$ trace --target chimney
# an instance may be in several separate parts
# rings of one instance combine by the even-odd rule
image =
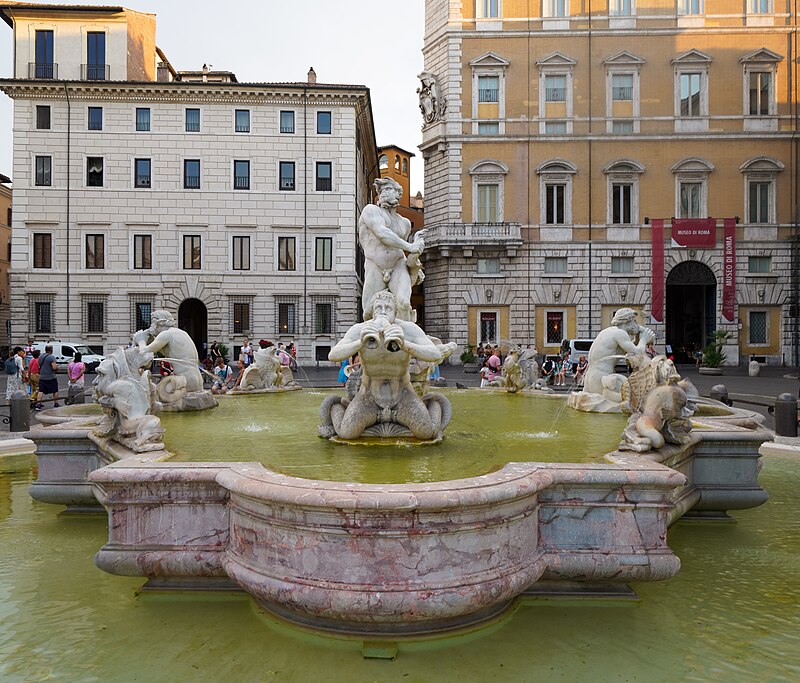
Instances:
[[[157,82],[170,82],[170,74],[168,66],[165,62],[158,62],[156,74],[156,78]]]
[[[316,72],[315,72],[313,67],[310,67],[310,68],[307,75],[307,82],[310,84],[316,84],[317,80]]]

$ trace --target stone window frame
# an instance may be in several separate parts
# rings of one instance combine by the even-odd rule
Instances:
[[[748,255],[747,260],[748,258],[747,274],[751,276],[755,275],[758,276],[774,275],[772,259],[772,255],[768,254],[758,253],[760,254]],[[765,263],[768,267],[768,269],[764,271],[758,269],[754,270],[750,268],[753,263]]]
[[[630,3],[630,13],[621,13],[621,9],[616,9],[626,0],[610,0],[608,13],[609,29],[620,29],[635,28],[636,24],[636,15],[637,13],[636,0],[628,0]]]
[[[275,272],[284,273],[298,272],[299,268],[298,255],[298,247],[299,241],[297,233],[283,233],[274,235],[274,242],[275,264],[274,266]],[[288,267],[284,268],[280,268],[281,260],[281,240],[292,239],[291,260],[292,269]],[[286,242],[287,248],[290,243]],[[287,256],[290,254],[287,250]],[[287,260],[287,266],[289,265]]]
[[[55,254],[54,246],[56,229],[48,226],[43,228],[34,227],[30,227],[30,269],[37,271],[51,270],[54,268]],[[43,261],[49,265],[36,266],[36,237],[40,235],[45,235],[49,236],[49,242],[48,257]]]
[[[679,28],[697,28],[705,26],[705,11],[704,0],[696,0],[698,5],[698,11],[692,11],[692,5],[695,0],[677,0],[676,5],[676,14],[677,24]]]
[[[569,316],[569,311],[566,307],[551,306],[543,307],[542,322],[544,327],[542,336],[543,346],[548,347],[560,346],[562,339],[566,338],[566,332],[569,328],[568,320]],[[561,326],[561,339],[555,342],[548,342],[548,336],[547,321],[549,313],[562,313]]]
[[[88,226],[80,230],[82,254],[82,263],[83,269],[92,272],[107,269],[107,256],[109,237],[107,229],[99,229],[93,226]],[[101,263],[101,265],[89,266],[89,243],[91,238],[99,238],[102,244],[102,255],[99,260],[97,254],[95,254],[95,262]],[[95,239],[95,247],[98,241]]]
[[[230,270],[234,272],[250,272],[253,268],[253,235],[247,234],[234,234],[230,235],[231,243]],[[243,256],[246,252],[246,259],[247,267],[236,267],[237,248],[236,245],[238,240],[245,240],[247,241],[239,244],[246,244],[247,248],[243,252]],[[241,262],[239,265],[243,265]]]
[[[689,157],[678,162],[671,167],[675,182],[674,190],[675,198],[675,205],[674,216],[681,217],[680,202],[680,188],[683,183],[699,183],[701,187],[700,208],[700,217],[708,217],[708,175],[715,170],[715,166],[709,161],[696,157]]]
[[[479,344],[488,343],[498,344],[500,338],[483,340],[481,337],[481,314],[486,313],[495,314],[495,332],[498,338],[501,333],[501,323],[500,308],[489,305],[487,306],[479,306],[475,308],[476,324],[476,339]]]
[[[36,293],[34,294],[28,294],[28,321],[30,334],[34,335],[39,334],[46,334],[53,335],[55,332],[55,294],[47,293]],[[45,329],[41,328],[37,325],[38,319],[36,308],[36,303],[45,303],[49,304],[49,329]]]
[[[108,188],[108,176],[107,169],[106,158],[103,154],[92,153],[92,154],[83,154],[83,189],[95,190]],[[89,159],[100,159],[102,162],[102,183],[99,185],[89,185]]]
[[[53,154],[31,154],[31,177],[33,181],[31,184],[32,187],[40,188],[49,187],[54,187],[54,171]],[[46,176],[49,177],[49,183],[39,183],[38,162],[39,159],[49,159],[49,169]],[[44,174],[42,179],[45,179]]]
[[[156,270],[156,261],[155,236],[156,226],[152,225],[144,226],[136,225],[130,234],[130,251],[129,268],[133,271],[151,271]],[[136,237],[150,237],[150,268],[140,267],[136,267]]]
[[[614,133],[613,127],[614,121],[626,120],[628,119],[615,119],[613,112],[613,75],[633,75],[632,113],[633,133],[640,133],[641,79],[641,68],[645,64],[645,60],[626,51],[622,51],[605,59],[603,63],[606,69],[606,133]]]
[[[640,209],[640,177],[645,171],[645,167],[640,163],[628,158],[623,158],[612,161],[603,168],[603,172],[606,176],[606,226],[621,227],[630,227],[640,225],[639,213]],[[631,186],[631,221],[627,223],[613,223],[613,186],[618,184],[627,184]]]
[[[546,75],[562,75],[566,77],[565,91],[566,98],[564,119],[558,118],[548,119],[552,121],[559,121],[564,120],[566,124],[566,134],[572,134],[574,111],[574,86],[573,79],[574,69],[577,61],[559,52],[553,52],[535,63],[539,71],[538,90],[539,134],[546,135],[546,124],[548,120],[546,116]]]
[[[506,106],[506,73],[510,62],[494,52],[487,52],[469,62],[472,73],[472,135],[479,135],[479,123],[498,123],[498,134],[504,134],[505,130]],[[498,80],[498,119],[479,119],[479,80],[480,76],[496,76]]]
[[[671,59],[674,75],[674,110],[675,132],[707,132],[709,125],[709,68],[713,60],[711,56],[696,49],[691,49]],[[700,113],[696,116],[681,116],[681,76],[685,74],[696,74],[700,75]]]
[[[570,0],[563,0],[564,6],[563,14],[556,14],[555,9],[557,5],[561,0],[541,0],[542,29],[547,30],[568,30],[570,25]]]
[[[778,118],[777,97],[778,85],[777,80],[779,63],[784,60],[784,56],[764,48],[745,54],[739,61],[742,65],[743,75],[742,79],[743,115],[743,127],[745,131],[778,131]],[[768,110],[768,114],[750,114],[750,76],[754,73],[769,73],[771,77]]]
[[[504,191],[505,177],[509,172],[508,166],[498,160],[492,159],[484,159],[472,165],[469,169],[469,173],[472,179],[472,223],[478,223],[479,210],[478,203],[478,188],[482,185],[498,185],[497,204],[497,223],[504,223]]]
[[[338,296],[334,295],[313,295],[312,293],[311,298],[312,328],[314,336],[318,337],[321,336],[329,337],[334,335],[337,328],[336,323],[336,314],[338,306]],[[317,306],[319,305],[330,306],[330,332],[318,331],[317,327],[318,323]]]
[[[299,333],[300,326],[298,318],[299,314],[300,295],[274,295],[275,333],[276,336],[293,336]],[[281,331],[280,326],[280,306],[288,304],[294,306],[292,318],[293,326],[288,327],[289,317],[287,315],[287,331]]]
[[[109,297],[107,294],[87,293],[81,294],[81,329],[84,336],[90,335],[93,336],[98,335],[105,336],[108,332],[109,315],[108,304]],[[101,329],[90,329],[89,325],[90,321],[89,304],[102,304],[102,312]]]
[[[745,11],[746,12],[745,23],[746,26],[771,26],[774,24],[775,4],[774,0],[766,0],[768,8],[766,11],[761,11],[757,6],[765,0],[747,0]]]
[[[180,256],[179,263],[181,272],[194,272],[203,271],[205,262],[205,250],[207,241],[206,236],[206,230],[189,226],[183,226],[179,232],[179,242]],[[200,237],[200,249],[199,268],[186,267],[186,237]]]
[[[255,328],[254,321],[254,295],[244,295],[236,294],[234,295],[228,295],[229,312],[230,334],[235,335],[250,335],[252,330]],[[246,305],[247,309],[248,325],[241,324],[237,326],[235,312],[237,305]]]
[[[489,0],[475,0],[475,26],[477,31],[485,31],[502,30],[503,0],[497,0],[497,16],[486,16],[485,5]]]
[[[333,234],[326,233],[324,234],[314,234],[314,241],[313,253],[314,263],[314,273],[332,273],[336,271],[336,236]],[[330,268],[318,268],[318,253],[319,241],[321,239],[330,239]]]
[[[577,172],[577,168],[569,161],[562,159],[550,159],[539,165],[536,169],[536,173],[539,177],[540,215],[539,222],[540,226],[546,226],[570,227],[573,223],[572,203],[573,197],[573,177]],[[556,184],[565,184],[564,199],[564,222],[556,224],[546,224],[546,186]]]
[[[760,156],[749,159],[740,166],[739,170],[743,174],[744,190],[744,210],[743,223],[747,225],[766,225],[762,223],[750,223],[750,182],[766,182],[770,184],[768,216],[768,225],[777,225],[777,175],[785,169],[785,165],[780,160],[770,157]]]

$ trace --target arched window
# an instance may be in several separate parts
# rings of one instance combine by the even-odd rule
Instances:
[[[402,160],[402,171],[403,175],[408,175],[408,159],[404,158]]]
[[[572,224],[572,178],[578,170],[571,162],[561,159],[552,159],[544,162],[537,167],[536,172],[540,177],[540,224],[544,226],[559,226]]]
[[[400,159],[399,155],[395,155],[394,165],[394,169],[399,172],[400,170]]]
[[[703,159],[696,157],[682,159],[671,168],[675,178],[675,215],[680,218],[704,218],[708,216],[708,175],[714,171],[714,165]]]
[[[388,167],[388,158],[386,154],[380,156],[379,161],[379,169],[387,169]]]

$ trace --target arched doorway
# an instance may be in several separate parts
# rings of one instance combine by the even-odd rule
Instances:
[[[671,346],[677,363],[694,362],[694,351],[701,350],[709,342],[716,328],[716,294],[717,282],[713,271],[705,264],[695,261],[685,261],[673,267],[666,279],[666,344]]]
[[[178,309],[178,327],[188,333],[194,342],[200,358],[204,358],[206,354],[207,342],[207,308],[203,302],[194,298],[183,300]]]

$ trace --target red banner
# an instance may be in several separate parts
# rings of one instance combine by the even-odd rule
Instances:
[[[723,282],[722,305],[722,316],[724,320],[731,323],[735,321],[736,315],[735,309],[736,305],[736,219],[724,219],[723,262]]]
[[[652,293],[651,316],[651,324],[663,322],[664,316],[665,287],[664,268],[664,220],[655,218],[652,222],[652,236],[651,240],[652,262]]]
[[[716,245],[716,218],[705,218],[703,219],[672,219],[672,247],[699,248],[714,248]]]

